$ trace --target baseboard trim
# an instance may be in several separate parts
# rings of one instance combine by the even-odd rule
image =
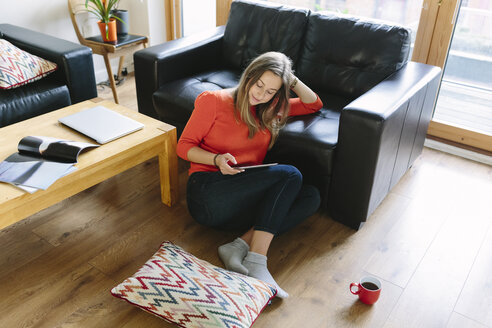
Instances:
[[[492,156],[490,156],[465,149],[457,147],[427,138],[426,138],[423,146],[433,149],[448,153],[454,155],[465,158],[475,161],[489,165],[492,165]]]

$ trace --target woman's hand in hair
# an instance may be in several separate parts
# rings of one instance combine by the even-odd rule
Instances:
[[[232,167],[228,164],[231,163],[236,166],[237,162],[234,156],[229,153],[224,153],[226,154],[222,154],[218,155],[215,162],[221,173],[225,175],[232,175],[243,172],[245,170],[240,170]]]
[[[290,86],[292,91],[294,91],[304,104],[305,103],[312,103],[316,101],[317,99],[317,95],[305,84],[293,74],[291,76],[291,82]]]
[[[290,89],[293,89],[296,85],[298,81],[298,78],[292,73],[291,72],[289,79],[289,85]]]

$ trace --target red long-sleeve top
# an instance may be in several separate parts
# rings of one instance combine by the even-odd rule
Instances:
[[[231,153],[235,158],[238,165],[253,165],[262,163],[266,154],[271,138],[271,133],[266,129],[258,131],[252,138],[248,138],[249,132],[247,125],[234,115],[234,101],[230,90],[221,90],[219,91],[207,91],[202,93],[196,98],[194,110],[178,142],[177,153],[179,157],[188,160],[187,153],[193,147],[198,147],[213,153]],[[293,98],[289,100],[290,106],[289,116],[301,115],[313,113],[322,108],[322,102],[318,96],[315,102],[308,104],[301,102],[299,98]],[[189,174],[200,171],[217,171],[216,166],[191,162]],[[255,116],[254,107],[252,111]]]

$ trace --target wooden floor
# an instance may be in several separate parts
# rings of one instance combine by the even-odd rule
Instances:
[[[423,153],[398,185],[392,191],[360,231],[356,232],[320,214],[316,214],[292,231],[274,240],[269,255],[269,268],[279,284],[292,296],[284,301],[276,299],[261,315],[253,327],[435,327],[464,328],[492,327],[492,167],[425,148]],[[217,247],[235,237],[231,234],[205,228],[194,222],[187,212],[184,195],[187,176],[185,163],[180,162],[181,201],[170,209],[160,202],[157,160],[150,160],[26,219],[0,231],[0,327],[10,328],[25,327],[119,327],[130,328],[173,327],[162,320],[111,296],[110,289],[136,271],[156,250],[162,241],[170,240],[199,257],[221,266],[216,251]],[[378,277],[384,282],[381,298],[374,306],[362,305],[349,291],[349,284],[368,274]],[[134,82],[130,77],[120,88],[121,103],[136,109]],[[112,98],[107,88],[99,93],[102,98]]]

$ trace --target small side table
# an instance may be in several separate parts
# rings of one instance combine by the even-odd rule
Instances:
[[[114,99],[116,103],[119,103],[116,88],[115,80],[111,68],[110,61],[112,58],[119,57],[119,63],[117,76],[121,76],[122,67],[125,56],[130,55],[141,48],[147,48],[148,38],[144,36],[128,34],[126,35],[118,35],[118,39],[115,43],[105,42],[103,41],[101,36],[95,36],[84,39],[85,41],[81,43],[91,48],[94,54],[98,54],[103,56]]]

